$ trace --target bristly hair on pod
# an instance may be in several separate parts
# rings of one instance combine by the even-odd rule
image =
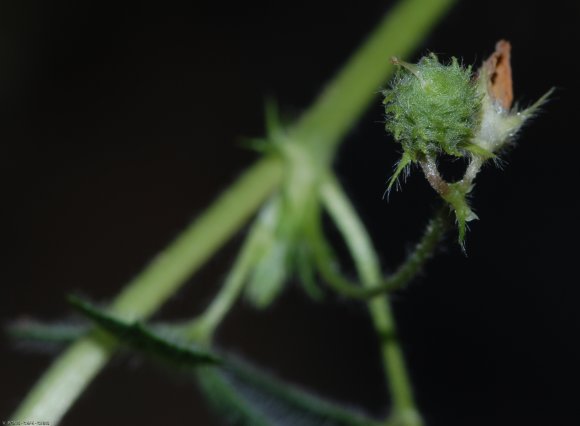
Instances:
[[[441,64],[436,55],[432,53],[422,58],[417,64],[410,64],[393,57],[393,62],[400,67],[388,89],[383,91],[386,117],[385,127],[402,146],[404,153],[390,182],[389,187],[393,185],[397,177],[410,162],[417,161],[419,155],[434,155],[444,153],[457,157],[465,156],[467,147],[476,130],[480,117],[481,101],[482,97],[473,78],[471,67],[463,67],[454,56],[449,64]]]

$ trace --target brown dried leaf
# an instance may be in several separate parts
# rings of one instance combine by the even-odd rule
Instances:
[[[483,74],[488,78],[487,83],[488,92],[493,99],[499,102],[502,107],[506,110],[510,110],[513,100],[513,85],[510,59],[511,45],[507,40],[501,40],[496,43],[495,51],[483,64],[482,68],[484,72]]]

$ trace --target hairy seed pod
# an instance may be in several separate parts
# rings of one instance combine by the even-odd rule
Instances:
[[[402,146],[406,154],[415,162],[419,154],[434,155],[442,152],[459,157],[465,156],[465,150],[478,126],[482,96],[472,77],[471,67],[462,67],[454,56],[448,65],[440,63],[435,53],[424,57],[416,64],[410,64],[394,59],[395,63],[401,66],[389,88],[383,92],[386,116],[386,128]]]
[[[459,234],[459,242],[463,246],[468,222],[477,218],[467,201],[476,176],[485,162],[491,159],[496,160],[503,148],[511,143],[524,123],[535,115],[551,94],[552,89],[527,109],[522,110],[512,107],[513,89],[510,60],[511,44],[501,39],[496,45],[496,50],[483,64],[476,75],[472,75],[471,67],[462,67],[454,56],[449,64],[441,64],[434,53],[424,57],[416,64],[409,64],[394,58],[393,62],[400,67],[389,88],[383,92],[386,116],[386,129],[403,148],[403,153],[389,181],[387,192],[391,189],[400,174],[408,171],[411,164],[416,163],[420,164],[425,176],[432,187],[448,204],[455,213]],[[438,170],[437,159],[441,153],[466,158],[469,162],[463,177],[455,182],[446,182]]]

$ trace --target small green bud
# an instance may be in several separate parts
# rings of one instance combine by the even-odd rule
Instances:
[[[245,291],[245,295],[248,301],[255,307],[259,309],[264,309],[270,305],[282,291],[285,283],[288,277],[288,245],[282,240],[277,240],[272,242],[255,266],[250,276]]]
[[[415,65],[410,64],[394,59],[395,63],[401,66],[389,88],[383,92],[386,116],[386,128],[402,146],[405,153],[415,162],[419,155],[436,155],[442,152],[453,156],[462,157],[466,155],[465,150],[478,126],[481,106],[481,95],[472,78],[471,67],[462,67],[454,56],[449,65],[441,64],[436,55],[432,54],[424,57]]]

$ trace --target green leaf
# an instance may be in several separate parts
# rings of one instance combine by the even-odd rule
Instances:
[[[289,273],[289,250],[290,244],[287,239],[280,236],[280,225],[283,221],[281,217],[283,209],[283,202],[280,196],[276,195],[263,207],[256,223],[259,234],[259,240],[258,247],[254,255],[253,265],[244,292],[246,299],[256,308],[263,309],[269,306],[282,291]]]
[[[305,292],[312,300],[319,301],[324,298],[324,294],[320,288],[316,280],[316,275],[312,249],[307,242],[302,240],[296,245],[294,259],[296,272],[300,283]]]
[[[222,372],[214,368],[202,368],[197,371],[196,375],[198,383],[201,389],[214,411],[218,414],[229,424],[244,426],[265,426],[269,425],[266,417],[249,404],[242,394],[227,381]]]
[[[195,376],[203,392],[217,413],[224,417],[228,424],[255,426],[278,425],[323,426],[371,426],[379,423],[353,411],[348,410],[274,378],[255,367],[231,357],[219,357],[221,364],[202,364],[198,362],[199,350],[180,342],[176,337],[171,339],[157,336],[153,344],[157,344],[160,339],[169,349],[153,351],[158,357],[168,359],[170,365],[174,365],[177,358],[181,367],[196,367]],[[12,325],[9,330],[12,336],[31,340],[69,343],[77,337],[89,331],[90,327],[86,326],[65,327],[61,324],[44,324],[30,321],[23,329],[19,323],[16,329]],[[133,331],[125,331],[131,326],[108,315],[79,299],[73,299],[73,305],[100,325],[103,319],[108,325],[102,326],[117,337],[130,336],[128,340],[123,341],[130,348],[139,352],[151,353],[144,341],[151,339],[151,331],[145,335],[135,336]],[[176,335],[177,328],[167,325],[150,327]],[[190,356],[182,357],[183,351],[193,352]],[[175,347],[181,348],[176,354]]]
[[[83,300],[74,296],[69,296],[69,303],[84,315],[125,344],[145,353],[179,364],[193,367],[208,364],[218,364],[223,361],[212,353],[193,344],[181,342],[174,337],[174,333],[166,333],[162,335],[140,322],[127,322],[113,316]]]
[[[299,426],[365,426],[378,425],[379,423],[354,411],[348,410],[336,404],[320,398],[300,389],[278,380],[248,364],[232,358],[228,358],[221,369],[207,368],[199,369],[197,373],[202,389],[208,397],[216,410],[233,424],[252,426],[256,425]]]
[[[76,309],[131,348],[144,353],[155,355],[174,364],[186,367],[194,367],[196,376],[203,391],[214,406],[231,424],[253,426],[269,425],[334,426],[364,426],[377,425],[375,421],[279,381],[249,365],[231,357],[218,356],[206,350],[202,350],[193,345],[182,342],[176,337],[176,332],[171,339],[160,335],[141,323],[130,323],[117,318],[76,297],[70,297],[69,301]]]
[[[288,244],[280,238],[272,242],[268,250],[256,264],[253,270],[245,290],[245,295],[254,307],[261,309],[268,307],[282,291],[288,275]]]
[[[443,197],[449,204],[455,212],[458,229],[458,241],[463,250],[465,251],[464,243],[465,241],[465,236],[467,228],[467,222],[478,219],[477,215],[472,211],[467,200],[467,195],[471,189],[470,187],[466,188],[462,182],[457,182],[449,184],[449,190]]]
[[[75,324],[63,322],[53,323],[46,323],[34,320],[25,319],[27,320],[18,320],[11,323],[5,327],[5,331],[8,336],[14,339],[22,341],[29,341],[33,342],[63,344],[71,342],[85,334],[90,328],[85,324]]]

